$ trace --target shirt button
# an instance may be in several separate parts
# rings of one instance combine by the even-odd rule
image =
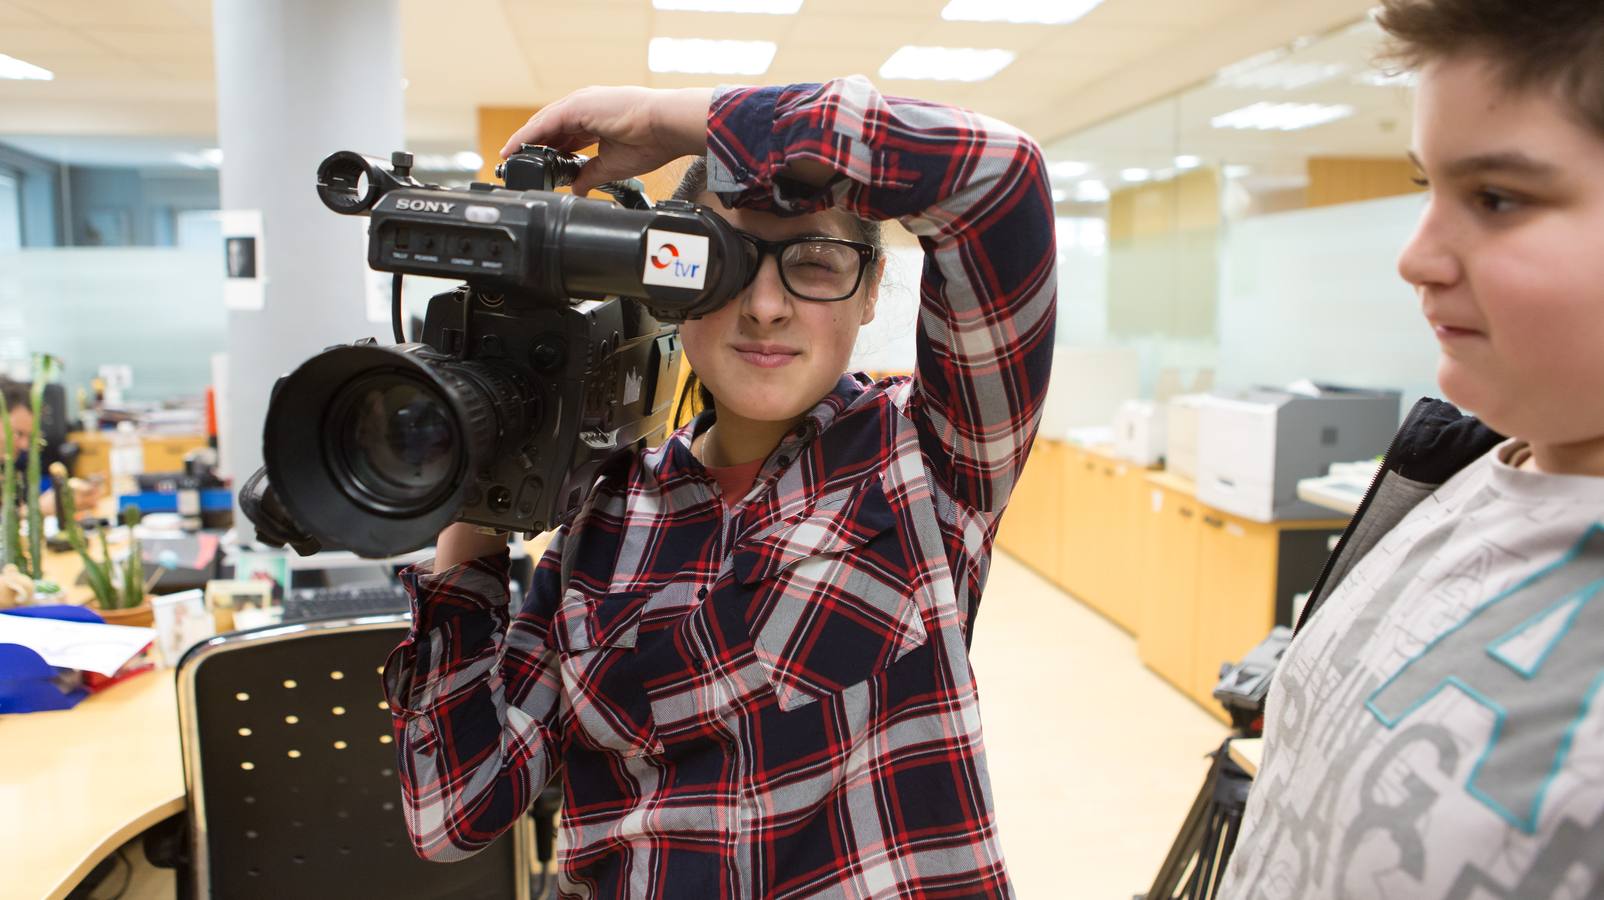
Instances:
[[[776,459],[780,466],[784,466],[788,465],[790,461],[790,457],[782,454]]]
[[[709,593],[707,587],[703,587],[698,590],[697,595],[697,599],[705,599]]]

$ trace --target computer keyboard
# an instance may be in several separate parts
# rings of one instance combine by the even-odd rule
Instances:
[[[409,596],[398,581],[386,581],[367,584],[292,589],[285,596],[283,611],[283,622],[292,622],[335,617],[349,617],[387,613],[406,612],[410,610]]]

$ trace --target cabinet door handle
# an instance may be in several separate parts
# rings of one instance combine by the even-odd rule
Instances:
[[[1207,525],[1214,528],[1222,528],[1224,525],[1224,520],[1210,516],[1205,516],[1202,521]]]
[[[1179,515],[1183,518],[1192,518],[1194,514],[1190,508],[1181,507],[1178,510]]]

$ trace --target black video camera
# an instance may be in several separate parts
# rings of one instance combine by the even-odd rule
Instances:
[[[754,267],[745,241],[720,217],[698,204],[670,200],[652,206],[634,180],[602,186],[618,204],[553,193],[573,180],[585,159],[527,145],[496,169],[505,187],[476,182],[464,190],[420,184],[410,177],[410,156],[395,153],[390,166],[348,151],[332,154],[318,167],[318,195],[336,213],[370,215],[368,264],[395,274],[392,303],[397,345],[381,346],[371,339],[329,348],[276,382],[269,405],[263,440],[264,467],[243,484],[240,501],[263,542],[308,554],[323,549],[348,549],[364,556],[390,556],[427,546],[452,520],[531,535],[568,522],[606,459],[662,434],[669,422],[681,354],[676,323],[714,311],[742,291]],[[401,333],[400,279],[404,273],[463,278],[463,286],[430,299],[421,343],[406,343]]]

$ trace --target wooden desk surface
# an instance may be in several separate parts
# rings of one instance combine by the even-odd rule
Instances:
[[[142,831],[186,807],[173,670],[163,669],[145,673],[89,697],[72,709],[0,717],[0,810],[0,869],[9,885],[6,896],[62,899],[96,863]]]

